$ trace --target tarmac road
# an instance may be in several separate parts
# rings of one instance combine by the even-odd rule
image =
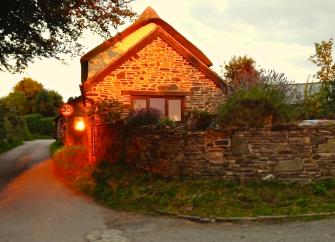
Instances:
[[[91,235],[89,241],[104,242],[214,242],[282,242],[286,241],[299,242],[335,242],[335,220],[331,219],[307,222],[300,222],[277,224],[245,224],[241,225],[231,224],[199,224],[183,220],[166,217],[149,216],[125,212],[114,211],[103,207],[97,204],[90,199],[75,193],[66,187],[54,176],[52,164],[49,158],[49,146],[54,140],[38,140],[27,142],[23,145],[8,152],[0,155],[0,242],[84,242],[87,235]],[[102,235],[106,235],[105,240],[101,239]]]

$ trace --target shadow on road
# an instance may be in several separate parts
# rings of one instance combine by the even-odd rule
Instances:
[[[50,154],[49,149],[50,144],[54,142],[54,140],[36,140],[24,142],[24,144],[13,149],[5,153],[0,155],[0,193],[7,185],[9,183],[18,176],[35,165],[41,162],[50,158]]]

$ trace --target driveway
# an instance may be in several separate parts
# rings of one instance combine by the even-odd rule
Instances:
[[[0,242],[85,242],[87,233],[92,241],[103,242],[176,242],[180,241],[205,242],[233,241],[242,242],[254,241],[259,242],[265,241],[277,242],[281,241],[308,242],[335,242],[335,219],[306,222],[300,222],[280,224],[246,224],[242,225],[226,224],[199,224],[187,221],[165,217],[147,216],[110,210],[98,205],[88,198],[77,194],[66,188],[54,175],[48,149],[53,140],[38,140],[28,142],[0,156]],[[105,236],[105,240],[100,239],[101,232]]]

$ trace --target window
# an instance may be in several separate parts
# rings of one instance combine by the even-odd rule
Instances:
[[[149,106],[150,108],[154,108],[160,110],[164,115],[166,111],[165,108],[165,98],[149,98]]]
[[[182,120],[183,110],[183,97],[160,97],[162,96],[157,97],[147,96],[149,97],[143,96],[133,96],[132,99],[132,105],[134,109],[149,108],[154,108],[159,110],[167,117],[175,121],[180,121]]]
[[[180,99],[176,99],[174,100],[168,100],[168,117],[173,120],[176,121],[181,121],[181,112],[182,114],[181,105],[181,101]]]
[[[146,101],[147,103],[146,99],[134,99],[133,102],[133,108],[135,109],[139,109],[146,108]]]

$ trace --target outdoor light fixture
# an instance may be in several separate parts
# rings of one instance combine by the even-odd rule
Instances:
[[[85,129],[85,125],[84,118],[82,117],[75,117],[74,122],[74,127],[76,131],[84,131]]]

